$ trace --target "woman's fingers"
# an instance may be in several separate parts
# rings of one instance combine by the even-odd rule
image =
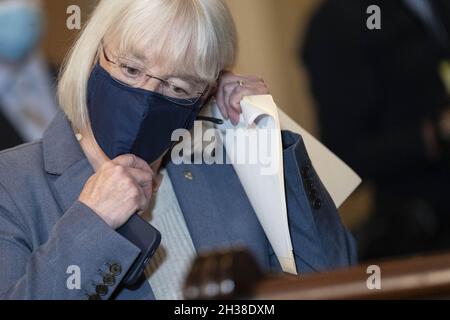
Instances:
[[[121,227],[130,217],[133,213],[145,211],[149,207],[153,194],[154,173],[150,167],[145,161],[134,155],[129,154],[118,157],[103,164],[95,174],[88,179],[79,197],[80,201],[89,207],[95,212],[109,225],[114,229]]]
[[[132,177],[134,181],[142,187],[147,187],[152,186],[153,177],[153,173],[149,172],[148,171],[134,168],[128,168],[130,167],[126,168],[127,173]]]
[[[123,154],[125,155],[121,155],[112,160],[112,163],[126,167],[134,167],[137,157],[131,154]]]
[[[116,157],[113,161],[113,163],[127,167],[135,168],[147,171],[152,172],[151,168],[150,168],[149,164],[140,158],[132,154],[127,154]]]
[[[269,90],[262,78],[247,76],[241,76],[229,72],[222,74],[219,83],[216,100],[219,108],[226,119],[230,119],[235,126],[239,121],[242,111],[240,103],[245,96],[269,94]]]
[[[252,95],[258,95],[267,94],[268,90],[266,86],[264,85],[259,84],[259,83],[252,82],[250,83],[242,83],[242,85],[236,86],[229,98],[229,102],[233,109],[237,110],[241,110],[241,108],[240,103],[244,97]]]
[[[240,103],[232,105],[231,101],[232,95],[239,86],[237,83],[229,83],[225,85],[224,86],[224,105],[228,113],[229,118],[235,126],[239,122],[239,118],[242,111],[240,105]]]
[[[154,173],[148,164],[143,160],[138,157],[131,154],[125,154],[127,155],[122,155],[116,158],[112,161],[115,165],[120,166],[126,169],[126,170],[130,175],[139,185],[144,186],[151,185]]]
[[[225,120],[228,120],[229,118],[228,112],[226,107],[225,106],[225,100],[224,95],[223,86],[219,86],[217,90],[216,97],[216,101],[217,105]]]
[[[237,85],[238,86],[239,77],[230,72],[226,72],[221,75],[217,92],[217,103],[219,108],[226,119],[231,119],[234,124],[235,119],[241,114],[240,106],[237,110],[230,105],[229,100],[231,94]]]
[[[146,162],[138,157],[134,155],[130,154],[125,154],[127,155],[122,155],[114,159],[113,162],[115,165],[123,167],[127,174],[132,178],[142,191],[145,196],[146,202],[150,202],[153,192],[153,180],[154,172]]]

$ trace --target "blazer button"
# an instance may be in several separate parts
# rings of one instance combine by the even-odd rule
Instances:
[[[303,178],[307,178],[309,177],[310,167],[308,166],[304,166],[301,170],[301,174]]]
[[[121,274],[122,270],[121,265],[117,263],[113,263],[110,267],[109,269],[112,275],[117,276]]]
[[[312,201],[312,205],[315,210],[319,210],[320,209],[322,205],[322,201],[318,198],[314,198]]]
[[[311,179],[308,178],[304,180],[306,188],[308,191],[314,188],[314,185]]]
[[[100,296],[101,295],[96,294],[92,294],[88,296],[88,300],[102,300]]]
[[[114,275],[110,274],[105,274],[103,277],[103,281],[105,285],[110,286],[114,286],[115,282],[115,278]]]
[[[101,296],[105,296],[108,292],[109,290],[107,286],[102,284],[100,284],[96,286],[95,290],[97,294]]]
[[[312,189],[308,190],[308,194],[311,199],[315,199],[317,196],[317,190],[314,188],[310,188]]]

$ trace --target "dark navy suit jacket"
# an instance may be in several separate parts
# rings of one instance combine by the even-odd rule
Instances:
[[[139,249],[112,229],[89,208],[77,200],[86,181],[94,172],[78,143],[65,115],[61,111],[46,132],[42,140],[0,153],[0,299],[85,299],[95,292],[95,286],[104,282],[104,276],[110,274],[112,265],[119,265],[122,272],[116,275],[103,299],[153,299],[154,295],[148,281],[144,281],[134,289],[122,288],[120,281],[139,253]],[[167,169],[197,252],[239,244],[248,247],[266,271],[281,271],[280,266],[235,172],[231,165],[175,165],[169,162]],[[300,136],[284,131],[283,136],[287,202],[290,228],[298,272],[304,273],[348,266],[356,262],[354,241],[342,224],[335,206],[314,170]],[[67,283],[72,271],[70,266],[78,266],[81,273],[81,289],[69,290]],[[185,171],[191,171],[193,179],[185,179]]]

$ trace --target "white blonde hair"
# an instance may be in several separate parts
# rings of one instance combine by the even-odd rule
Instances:
[[[87,84],[93,65],[97,62],[102,41],[111,36],[118,37],[119,52],[140,55],[150,52],[153,61],[165,60],[178,72],[192,75],[210,83],[216,80],[221,71],[232,67],[235,61],[237,52],[237,38],[235,25],[228,8],[222,0],[102,0],[97,6],[77,41],[71,50],[63,65],[58,86],[59,104],[76,130],[90,128],[87,106]]]

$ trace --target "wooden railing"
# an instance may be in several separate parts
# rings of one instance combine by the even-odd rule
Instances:
[[[361,265],[350,269],[316,274],[303,277],[268,277],[257,284],[254,291],[254,299],[381,299],[401,299],[406,298],[410,299],[421,298],[450,298],[450,254],[429,256],[420,256],[409,258]],[[368,267],[372,265],[379,267],[381,289],[374,288],[373,277],[378,270]]]
[[[185,298],[190,299],[234,299],[245,298],[266,300],[329,299],[412,299],[420,298],[445,299],[450,299],[450,253],[430,256],[422,256],[363,264],[352,268],[328,272],[297,276],[281,275],[264,275],[259,271],[256,263],[248,253],[242,250],[211,253],[197,260],[188,276],[185,287]],[[217,290],[223,287],[224,279],[232,283],[233,290]]]

